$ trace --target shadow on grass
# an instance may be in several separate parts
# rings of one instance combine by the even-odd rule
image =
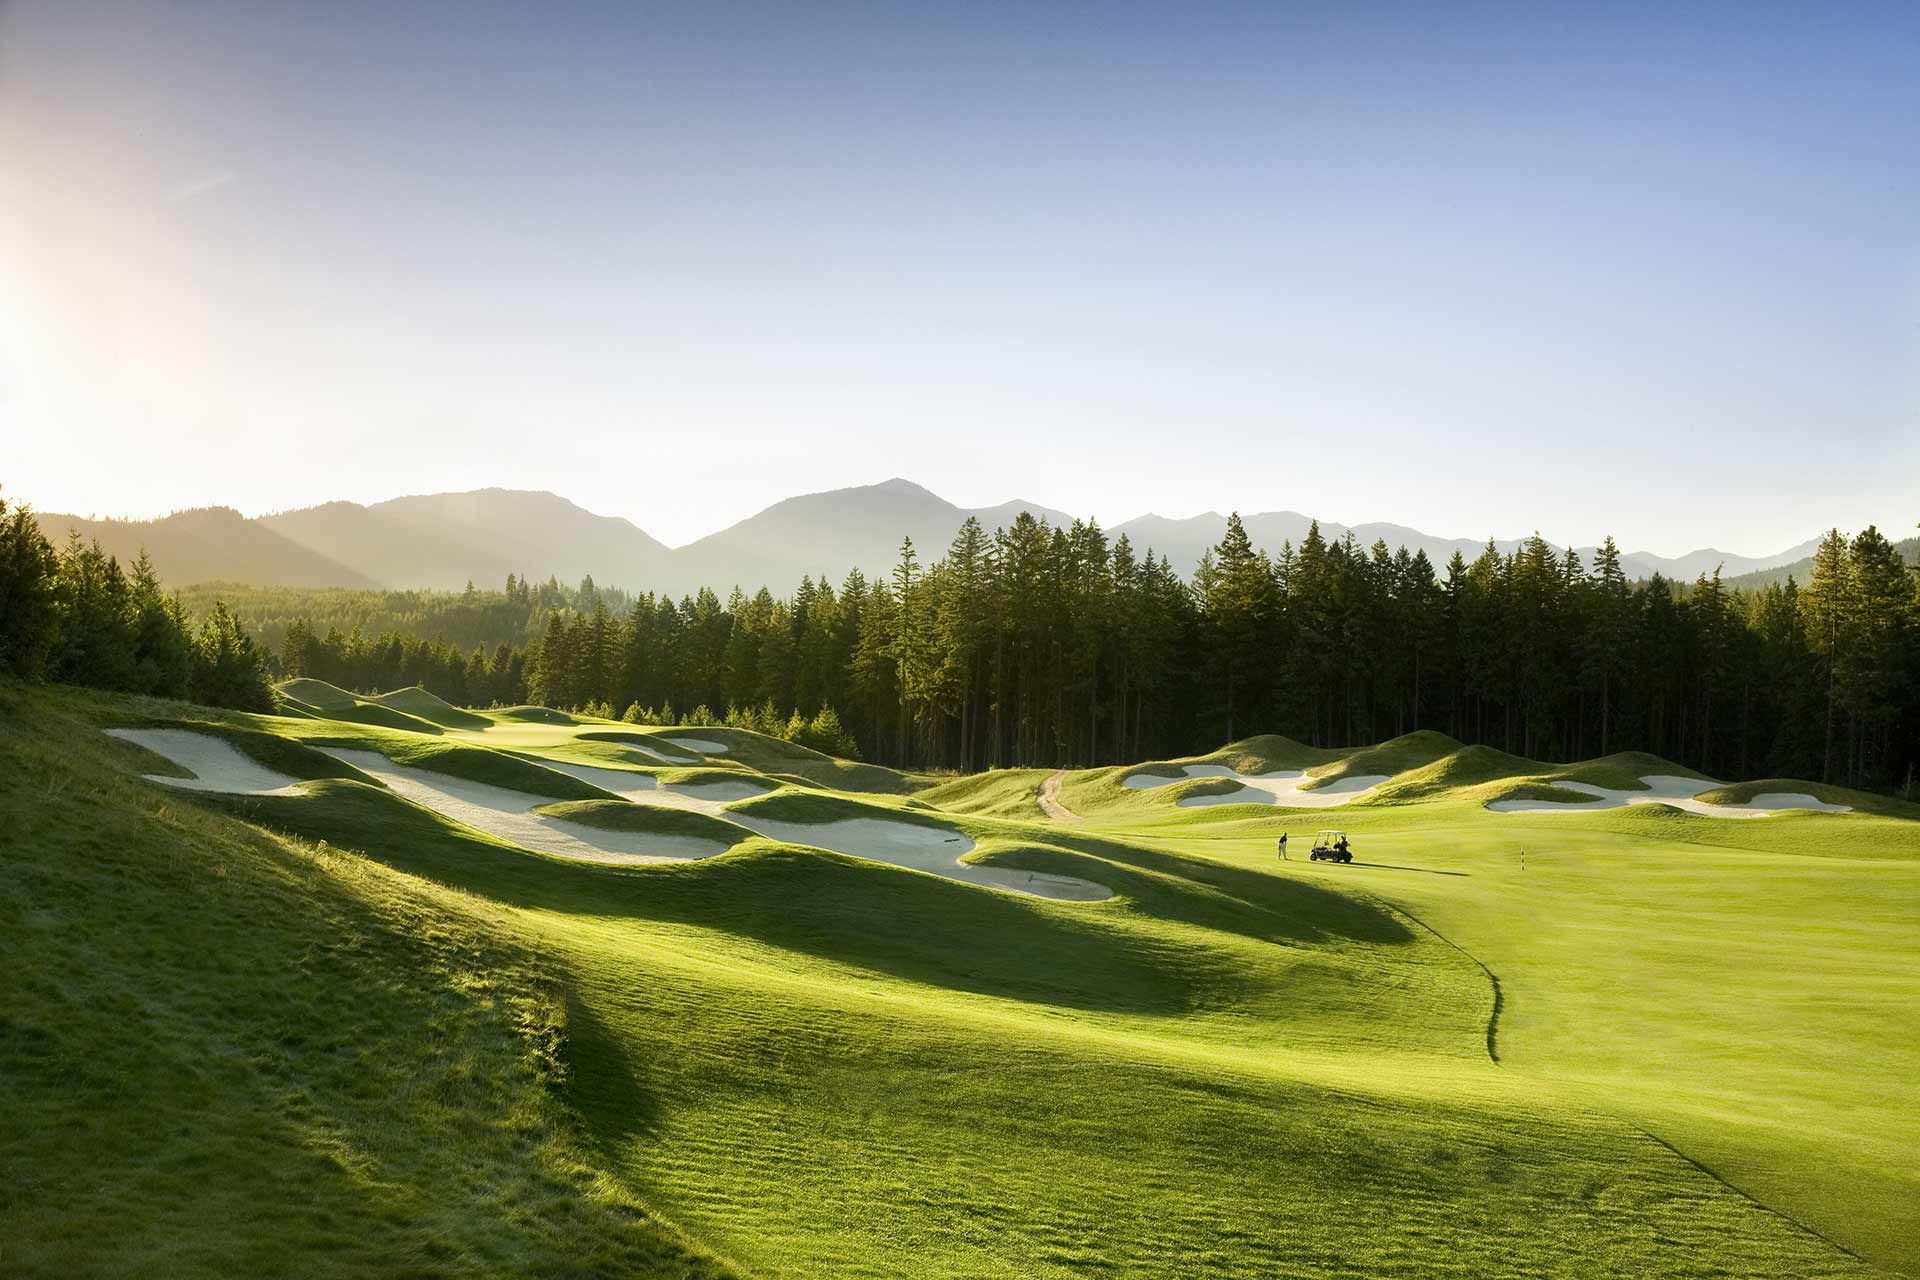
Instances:
[[[517,907],[583,916],[667,921],[722,930],[792,951],[932,985],[1077,1009],[1177,1014],[1191,1007],[1202,988],[1215,984],[1226,960],[1205,944],[1181,945],[1129,928],[1125,914],[996,893],[871,861],[756,841],[717,859],[635,868],[588,865],[527,853],[458,826],[389,793],[349,781],[323,780],[296,796],[200,797],[247,820],[358,851],[388,865]],[[1334,936],[1397,943],[1411,936],[1399,919],[1348,896],[1294,881],[1115,846],[1153,873],[1120,871],[1118,888],[1141,914],[1276,940],[1311,942]],[[1031,852],[1088,875],[1088,862],[1059,850]],[[1183,884],[1180,874],[1212,876],[1215,885]]]
[[[572,1088],[593,1100],[594,1105],[585,1111],[591,1133],[611,1157],[630,1146],[634,1140],[654,1134],[663,1111],[659,1098],[642,1083],[640,1069],[620,1036],[601,1019],[588,1001],[569,991],[566,1000],[566,1060]]]
[[[1427,874],[1466,878],[1471,878],[1471,873],[1430,868],[1415,867],[1396,864],[1384,864],[1357,860],[1349,864],[1356,867],[1363,867],[1409,871]]]
[[[1053,866],[1034,867],[1099,880],[1127,896],[1138,911],[1152,917],[1201,925],[1267,941],[1313,943],[1342,938],[1377,944],[1407,943],[1413,936],[1395,916],[1355,897],[1295,878],[1146,848],[1093,835],[1074,835],[1063,831],[1050,833],[1047,844],[1105,861],[1122,870],[1119,875]],[[1143,874],[1128,876],[1127,868]],[[1007,865],[1025,865],[1011,859]]]

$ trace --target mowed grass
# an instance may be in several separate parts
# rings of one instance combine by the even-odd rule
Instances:
[[[10,1276],[727,1275],[597,1167],[590,1137],[566,1104],[566,992],[557,970],[519,945],[486,904],[352,854],[275,836],[132,778],[117,747],[46,694],[0,685],[0,1143],[0,1274]]]
[[[703,863],[614,873],[480,847],[458,831],[393,822],[394,798],[343,783],[319,797],[239,802],[267,823],[311,824],[375,844],[393,864],[513,905],[515,931],[570,974],[570,1093],[628,1184],[701,1238],[764,1274],[893,1276],[1122,1274],[1383,1275],[1581,1274],[1592,1259],[1645,1274],[1852,1274],[1852,1260],[1784,1224],[1605,1114],[1514,1086],[1483,1053],[1491,991],[1466,957],[1391,913],[1336,891],[1215,869],[1197,886],[1168,873],[1179,860],[1101,841],[1077,841],[1137,870],[1154,913],[1139,916],[1017,899],[855,860],[769,845]]]
[[[84,1044],[110,1041],[124,1024],[107,995],[159,986],[185,1005],[170,1033],[212,1054],[283,1017],[254,1005],[295,999],[284,1019],[353,1069],[370,1054],[373,1116],[348,1146],[378,1153],[339,1176],[363,1213],[398,1213],[419,1182],[448,1181],[434,1226],[450,1253],[372,1232],[340,1272],[540,1273],[524,1262],[563,1233],[550,1273],[670,1275],[723,1265],[687,1255],[669,1221],[746,1276],[1811,1276],[1872,1274],[1868,1266],[1700,1167],[1687,1134],[1615,1095],[1637,1044],[1639,1092],[1705,1097],[1666,1036],[1685,1019],[1632,1008],[1611,1031],[1609,1004],[1685,1002],[1703,927],[1666,919],[1681,892],[1613,887],[1499,869],[1520,840],[1592,832],[1595,858],[1760,859],[1815,871],[1776,829],[1736,852],[1636,811],[1521,820],[1444,802],[1285,815],[1143,806],[1109,782],[1073,827],[991,816],[1028,778],[954,791],[952,822],[995,860],[1099,880],[1117,893],[1102,904],[1050,903],[756,838],[708,861],[638,868],[581,865],[513,850],[352,779],[320,779],[295,796],[220,800],[126,780],[126,755],[72,751],[82,721],[168,709],[39,690],[14,693],[10,743],[36,760],[17,804],[45,785],[89,789],[120,857],[103,871],[57,798],[0,862],[14,902],[38,903],[43,863],[70,877],[129,877],[151,857],[176,877],[144,910],[111,910],[75,889],[61,930],[36,930],[0,974],[34,973],[67,946],[69,967],[99,967],[97,999],[40,1000],[35,1019]],[[51,1272],[65,1241],[86,1239],[82,1270],[154,1269],[142,1247],[195,1229],[175,1215],[123,1240],[97,1227],[105,1211],[152,1214],[141,1192],[192,1202],[194,1164],[162,1166],[145,1186],[96,1176],[116,1164],[118,1128],[138,1123],[130,1103],[100,1110],[88,1145],[37,1142],[37,1178],[0,1184],[27,1198],[34,1265]],[[465,1062],[473,1089],[413,1124],[399,1081],[455,1032],[479,1045]],[[234,877],[232,848],[257,848],[300,869],[286,900],[173,902],[203,880]],[[1270,847],[1278,826],[1349,825],[1362,861],[1353,867],[1277,866]],[[234,932],[290,936],[284,956],[257,939],[247,974],[225,974],[218,947],[172,945],[172,919],[188,908]],[[225,1250],[199,1272],[303,1270],[299,1243],[260,1242],[266,1262],[236,1257],[254,1232],[243,1203],[213,1231]],[[553,1145],[514,1149],[525,1168],[492,1164],[489,1099],[539,1109]],[[1562,926],[1646,927],[1678,939],[1637,953],[1606,934],[1576,958],[1534,959],[1558,911]],[[192,1150],[236,1196],[293,1155],[237,1143]],[[790,807],[801,820],[898,814],[901,800],[788,791],[746,807]],[[1901,1028],[1836,1005],[1809,1022],[1809,1041],[1850,1054]],[[1843,818],[1876,868],[1902,869],[1907,827],[1889,818]],[[60,1097],[52,1072],[10,1088],[5,1151]],[[375,946],[328,914],[306,902],[381,903],[396,921]],[[511,749],[573,758],[572,727],[525,716]],[[151,980],[102,962],[96,904],[129,955],[173,955]],[[1840,953],[1902,926],[1898,894],[1870,921],[1830,943]],[[304,1059],[274,1075],[339,1108],[329,1077]],[[323,1176],[291,1213],[347,1211]],[[338,726],[250,717],[249,727],[324,738]],[[49,1186],[100,1185],[83,1222]],[[1909,975],[1893,960],[1876,970],[1880,999],[1896,1002]],[[1503,979],[1496,1065],[1487,1052],[1496,996],[1482,961]],[[1717,1005],[1735,1028],[1764,1025],[1729,993]],[[228,1108],[250,1118],[275,1099],[247,1093]],[[1293,752],[1275,739],[1238,748],[1244,758]],[[286,959],[320,949],[344,968]],[[1791,924],[1777,907],[1753,936]]]
[[[1705,818],[1656,807],[1574,814],[1488,814],[1473,790],[1454,801],[1370,806],[1209,822],[1181,813],[1152,822],[1131,814],[1119,821],[1132,836],[1239,867],[1277,866],[1272,842],[1279,829],[1339,825],[1353,833],[1356,867],[1292,863],[1279,873],[1357,890],[1404,908],[1485,963],[1502,987],[1498,1048],[1503,1069],[1620,1117],[1684,1151],[1748,1194],[1887,1269],[1920,1275],[1920,1108],[1911,1083],[1920,1076],[1920,822],[1867,815],[1792,814],[1748,821]]]

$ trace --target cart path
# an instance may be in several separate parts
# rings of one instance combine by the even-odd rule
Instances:
[[[1066,807],[1059,799],[1059,792],[1068,771],[1060,770],[1050,775],[1043,781],[1036,798],[1041,809],[1049,819],[1061,822],[1080,822],[1081,818]]]

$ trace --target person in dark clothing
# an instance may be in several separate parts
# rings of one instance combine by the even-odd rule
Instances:
[[[1349,850],[1349,844],[1347,839],[1343,834],[1336,842],[1334,847],[1336,852],[1344,856],[1348,854]]]
[[[1278,842],[1278,853],[1281,860],[1287,860],[1287,853],[1288,835],[1284,831]]]

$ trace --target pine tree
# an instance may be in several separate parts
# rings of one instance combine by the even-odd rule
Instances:
[[[56,637],[58,624],[55,582],[59,562],[53,547],[41,533],[29,507],[18,503],[10,509],[4,497],[0,497],[0,674],[33,679],[40,675]]]
[[[270,714],[275,707],[253,643],[223,603],[216,602],[196,638],[192,660],[191,689],[193,699],[201,704]]]
[[[1825,689],[1824,745],[1822,751],[1821,781],[1834,780],[1834,742],[1839,670],[1846,665],[1852,632],[1847,544],[1836,528],[1822,538],[1814,556],[1809,584],[1800,596],[1803,624],[1811,652],[1819,659],[1821,680]]]
[[[163,594],[154,566],[143,548],[135,562],[130,591],[135,691],[155,696],[185,697],[190,689],[193,644],[179,599]]]

